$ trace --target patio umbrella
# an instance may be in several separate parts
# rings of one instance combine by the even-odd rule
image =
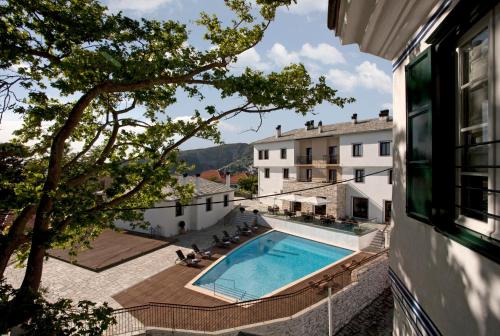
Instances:
[[[319,197],[306,197],[301,200],[302,203],[306,203],[311,204],[316,206],[325,205],[329,202],[325,199],[327,198]]]
[[[276,198],[284,201],[295,202],[302,202],[304,198],[303,196],[292,194],[286,194],[288,195],[283,195]]]

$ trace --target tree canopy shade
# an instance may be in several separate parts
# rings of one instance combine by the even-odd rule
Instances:
[[[0,278],[4,273],[8,260],[14,253],[26,266],[25,277],[19,290],[0,305],[0,333],[35,316],[40,306],[36,304],[45,253],[48,248],[87,244],[105,228],[112,227],[115,219],[142,220],[142,212],[116,211],[122,207],[146,207],[167,196],[165,190],[175,194],[184,202],[188,202],[193,192],[192,185],[178,185],[176,177],[190,168],[178,159],[178,147],[194,136],[221,142],[217,124],[222,118],[233,117],[241,113],[266,113],[286,109],[304,115],[317,105],[326,102],[342,107],[354,99],[335,96],[337,91],[327,86],[323,77],[313,80],[302,64],[292,64],[277,72],[265,73],[247,68],[240,74],[231,73],[229,66],[236,61],[239,54],[257,45],[275,16],[278,7],[290,5],[293,0],[224,0],[225,5],[232,11],[233,20],[226,24],[215,15],[201,13],[197,22],[209,46],[201,51],[189,43],[189,33],[186,25],[176,21],[135,20],[120,14],[111,14],[96,0],[7,0],[0,3],[0,109],[12,111],[22,116],[23,124],[16,132],[15,144],[29,144],[20,179],[10,181],[2,179],[2,187],[15,192],[7,207],[18,214],[13,224],[0,235]],[[206,104],[204,114],[193,110],[191,120],[173,120],[166,109],[176,102],[176,94],[183,90],[193,99],[204,101],[202,90],[206,87],[219,91],[220,101],[228,99],[238,102],[230,109],[220,110],[217,106]],[[26,223],[34,217],[33,228],[26,227]]]

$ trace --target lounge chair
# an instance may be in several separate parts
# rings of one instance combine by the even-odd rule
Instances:
[[[193,251],[195,254],[200,256],[201,258],[210,259],[212,255],[212,252],[209,250],[200,250],[197,244],[192,244]]]
[[[258,229],[258,227],[256,226],[249,226],[245,221],[244,223],[244,227],[252,231],[257,231]]]
[[[183,263],[187,266],[195,266],[202,260],[194,258],[189,258],[185,256],[181,250],[177,250],[176,253],[178,257],[175,263],[177,264],[177,262]]]
[[[223,239],[230,239],[228,240],[234,243],[238,243],[240,240],[240,239],[239,235],[229,235],[229,233],[225,230],[223,230]]]
[[[218,237],[217,235],[213,235],[214,242],[216,247],[225,248],[227,248],[231,243],[228,241],[221,241]]]
[[[250,229],[246,228],[242,228],[238,225],[236,225],[237,230],[238,234],[242,235],[249,236],[253,233],[252,232]]]

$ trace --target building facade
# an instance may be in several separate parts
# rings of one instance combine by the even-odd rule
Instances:
[[[223,219],[234,207],[234,190],[227,185],[207,180],[200,177],[187,176],[189,177],[179,177],[179,182],[193,184],[194,188],[194,194],[190,204],[182,205],[174,196],[153,205],[159,209],[150,209],[145,211],[143,219],[149,223],[148,229],[144,229],[132,225],[133,223],[122,221],[117,221],[115,225],[120,228],[167,237],[179,234],[184,231],[195,230],[201,230],[216,224],[218,221]]]
[[[271,206],[275,205],[288,210],[332,215],[337,218],[350,217],[382,223],[386,222],[390,216],[391,201],[392,133],[392,120],[386,111],[381,111],[378,119],[358,120],[354,114],[351,122],[326,125],[314,125],[314,121],[307,122],[303,129],[297,129],[281,133],[281,126],[277,126],[276,135],[254,142],[254,165],[258,170],[258,195],[263,203]],[[305,203],[282,201],[273,195],[292,191],[304,197],[316,196],[326,198],[327,204],[320,206]],[[322,187],[309,190],[305,190],[313,187]],[[346,183],[337,183],[346,179]]]
[[[498,335],[500,328],[500,52],[500,6],[496,0],[468,1],[464,0],[430,1],[339,1],[330,1],[328,24],[344,44],[357,43],[361,50],[393,61],[394,155],[393,213],[390,261],[390,274],[395,301],[394,335]]]

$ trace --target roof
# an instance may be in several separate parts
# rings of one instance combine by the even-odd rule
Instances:
[[[233,184],[238,184],[238,180],[241,178],[248,177],[248,174],[244,172],[239,172],[230,175],[230,183]]]
[[[349,134],[384,130],[388,130],[392,129],[393,125],[392,119],[387,120],[378,118],[373,119],[359,120],[356,123],[348,122],[332,124],[322,126],[322,131],[320,134],[317,127],[313,129],[307,130],[303,128],[296,129],[282,133],[281,137],[272,136],[253,142],[252,144],[268,143],[311,138],[316,138],[329,136]]]
[[[215,180],[218,181],[222,181],[222,177],[219,171],[215,169],[211,169],[213,170],[207,170],[200,173],[200,176],[201,178],[213,181]]]
[[[178,178],[179,183],[190,184],[194,184],[195,188],[193,196],[198,197],[215,194],[221,193],[225,193],[234,191],[235,190],[221,183],[215,182],[210,181],[200,177],[190,176],[185,177],[179,176]],[[174,196],[170,196],[172,197],[167,197],[167,200],[174,200],[178,198]],[[170,187],[166,187],[163,192],[168,192]],[[196,179],[198,179],[198,183],[196,183]]]

